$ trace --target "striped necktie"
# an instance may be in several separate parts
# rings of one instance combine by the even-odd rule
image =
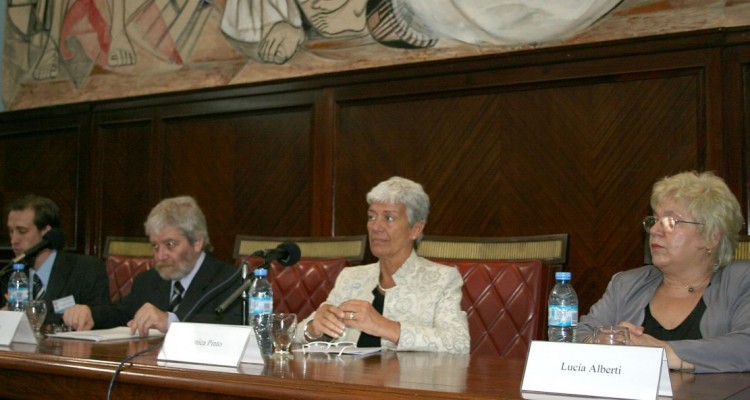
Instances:
[[[179,281],[175,281],[173,286],[172,293],[170,300],[169,311],[176,312],[179,306],[183,295],[184,289]]]
[[[38,274],[35,273],[33,279],[33,299],[38,300],[39,300],[44,298],[45,290],[43,283]]]

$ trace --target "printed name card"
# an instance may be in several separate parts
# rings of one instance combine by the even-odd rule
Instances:
[[[246,346],[252,333],[252,328],[248,326],[193,323],[181,322],[173,322],[170,326],[161,350],[157,358],[158,361],[167,361],[237,367],[244,354]]]
[[[672,392],[665,350],[657,347],[630,346],[548,342],[544,341],[532,341],[528,354],[521,389],[524,398],[534,398],[533,393],[545,393],[627,399],[657,399],[658,396],[672,397]]]
[[[27,317],[24,312],[12,311],[0,311],[0,346],[10,346],[11,342],[34,344],[37,343],[35,336]]]

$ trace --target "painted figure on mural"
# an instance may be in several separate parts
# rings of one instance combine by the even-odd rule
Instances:
[[[322,38],[353,39],[367,36],[366,15],[367,0],[228,0],[223,14],[222,29],[234,46],[248,57],[261,61],[279,64],[287,62],[297,51],[304,41],[315,40]]]
[[[307,70],[348,64],[347,55],[359,63],[380,57],[392,59],[397,49],[441,48],[467,44],[475,46],[497,46],[558,40],[589,25],[616,6],[622,0],[560,0],[553,2],[542,0],[487,0],[481,1],[441,0],[36,0],[8,0],[6,47],[4,100],[12,99],[23,83],[70,80],[75,88],[82,89],[89,78],[110,73],[138,76],[193,69],[201,64],[220,65],[221,61],[242,62],[243,58],[260,63],[304,66]],[[293,57],[302,50],[311,56],[294,63]],[[231,69],[221,77],[230,83],[234,77]],[[378,52],[377,44],[396,49],[389,52],[383,47]],[[204,50],[196,59],[194,51],[196,47]]]

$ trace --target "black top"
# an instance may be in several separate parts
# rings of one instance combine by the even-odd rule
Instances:
[[[645,316],[643,324],[644,329],[644,333],[651,335],[657,339],[665,341],[682,340],[702,339],[702,335],[700,331],[700,321],[706,309],[706,306],[702,297],[693,310],[680,325],[671,330],[665,329],[651,314],[649,304],[645,309]]]
[[[357,343],[357,347],[381,347],[381,338],[362,332],[359,338]],[[375,296],[372,304],[375,309],[381,314],[383,313],[384,303],[385,296],[379,292],[376,286],[372,292]]]

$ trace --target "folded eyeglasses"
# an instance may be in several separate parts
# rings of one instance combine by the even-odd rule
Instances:
[[[302,345],[302,349],[303,353],[317,353],[315,352],[332,353],[329,349],[339,350],[337,356],[341,356],[346,349],[352,348],[356,348],[356,343],[351,341],[331,342],[316,341],[308,343]]]

